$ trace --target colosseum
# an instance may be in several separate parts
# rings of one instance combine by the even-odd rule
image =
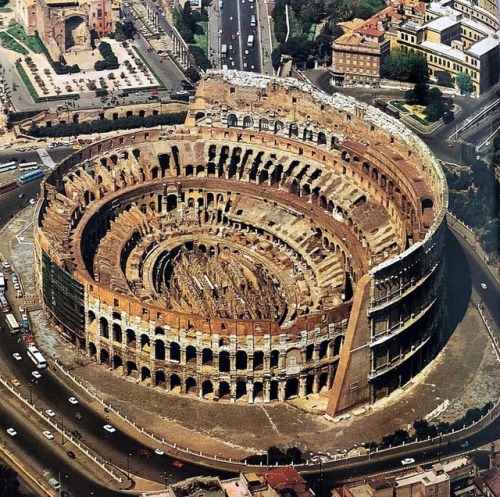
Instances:
[[[127,132],[98,142],[74,153],[53,170],[42,186],[42,201],[38,205],[35,249],[44,310],[59,331],[116,374],[130,376],[138,382],[174,394],[247,403],[282,401],[318,393],[328,396],[327,414],[333,415],[377,401],[407,383],[430,362],[442,345],[447,189],[443,171],[426,146],[400,122],[367,105],[340,94],[330,96],[296,80],[229,71],[214,71],[205,76],[191,100],[184,125]]]

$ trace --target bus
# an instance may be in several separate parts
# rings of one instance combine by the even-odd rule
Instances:
[[[11,170],[13,170],[17,168],[17,166],[16,162],[13,161],[1,164],[0,165],[0,173],[5,172]]]
[[[222,44],[221,49],[221,57],[225,58],[226,56],[227,58],[227,44]]]
[[[41,178],[43,177],[43,172],[40,168],[22,175],[18,180],[19,185],[23,185]]]
[[[0,292],[4,292],[6,290],[6,286],[5,279],[3,272],[0,272]]]
[[[6,183],[0,184],[0,194],[2,194],[15,189],[19,186],[15,180],[11,181]]]
[[[27,170],[38,169],[38,163],[36,162],[22,162],[18,163],[18,169],[22,171]]]
[[[13,314],[9,313],[10,314],[6,314],[6,320],[10,330],[11,334],[15,334],[19,332],[19,325],[16,319]]]
[[[47,367],[47,363],[45,359],[35,346],[28,346],[27,349],[27,354],[34,363],[39,369],[45,368]]]
[[[10,304],[4,294],[5,293],[0,293],[0,306],[3,313],[9,313],[11,310]]]
[[[254,35],[249,35],[247,39],[247,46],[249,47],[253,47],[254,43]]]
[[[255,27],[257,25],[257,21],[256,16],[255,14],[252,14],[250,20],[250,26]]]

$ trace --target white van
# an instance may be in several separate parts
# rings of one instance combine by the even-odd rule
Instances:
[[[57,479],[53,478],[50,478],[49,481],[49,483],[53,489],[58,490],[60,490],[61,487],[60,484]]]

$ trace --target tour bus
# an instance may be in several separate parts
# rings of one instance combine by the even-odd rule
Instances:
[[[9,313],[10,314],[6,314],[6,320],[11,334],[15,334],[19,332],[19,325],[14,315]]]
[[[1,164],[0,165],[0,173],[5,172],[11,170],[13,170],[17,168],[17,166],[16,162],[13,161]]]
[[[3,313],[9,313],[11,310],[10,304],[4,294],[5,293],[0,293],[0,306]]]
[[[45,359],[35,346],[28,346],[27,349],[27,354],[30,358],[35,364],[39,369],[45,368],[47,367],[47,363]]]
[[[6,286],[5,279],[3,272],[0,272],[0,292],[4,292],[6,290]]]
[[[256,15],[254,14],[252,14],[250,20],[250,24],[253,28],[254,27],[257,25]]]
[[[36,162],[23,162],[25,163],[20,162],[19,164],[18,162],[18,169],[22,171],[25,170],[29,170],[38,169],[38,163]]]
[[[43,177],[43,172],[41,169],[37,169],[22,175],[18,180],[19,184],[23,185],[24,184],[34,181],[42,177]]]
[[[221,49],[221,57],[225,58],[226,56],[227,58],[227,44],[222,44]]]
[[[254,35],[249,35],[247,41],[247,46],[249,47],[253,47],[254,43]]]

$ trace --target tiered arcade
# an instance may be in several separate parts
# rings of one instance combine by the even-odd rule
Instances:
[[[443,249],[447,192],[443,173],[427,148],[400,123],[363,104],[339,95],[330,97],[296,81],[233,72],[211,73],[200,83],[184,125],[161,130],[151,129],[110,138],[81,150],[59,165],[44,184],[44,200],[39,213],[36,243],[45,308],[60,330],[113,370],[169,392],[247,402],[281,401],[320,392],[331,392],[327,412],[333,414],[379,399],[406,383],[432,359],[441,343],[443,284]]]

